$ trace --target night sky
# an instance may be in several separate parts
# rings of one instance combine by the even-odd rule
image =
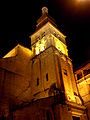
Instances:
[[[72,60],[75,69],[77,68],[85,62],[89,60],[90,60],[90,0],[83,0],[83,2],[78,2],[78,0],[32,0],[26,1],[26,0],[19,2],[15,0],[12,1],[4,1],[1,3],[0,4],[0,57],[2,57],[14,47],[19,43],[25,46],[30,47],[30,40],[28,36],[32,34],[35,30],[35,27],[37,19],[41,16],[41,9],[43,6],[47,6],[49,10],[49,15],[55,19],[57,25],[61,32],[62,32],[68,37],[66,39],[69,52],[69,55]]]

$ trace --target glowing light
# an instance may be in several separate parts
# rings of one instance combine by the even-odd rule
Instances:
[[[18,51],[18,49],[19,49],[24,52],[24,54],[28,56],[32,56],[33,54],[33,52],[29,49],[20,45],[19,43],[16,47],[15,47],[2,58],[4,58],[13,57],[17,55]]]
[[[52,35],[54,37],[55,47],[64,54],[68,56],[68,52],[65,44],[64,44],[58,39]]]
[[[36,55],[38,55],[40,50],[39,42],[38,44],[37,42],[35,49]]]
[[[2,58],[14,57],[16,54],[16,48],[13,49]]]
[[[76,0],[77,3],[85,3],[90,2],[90,0]]]
[[[36,43],[36,49],[35,47],[36,55],[37,55],[42,51],[46,50],[45,49],[45,47],[46,41],[43,39],[42,39]]]
[[[43,51],[45,48],[45,41],[44,38],[41,42],[40,47],[40,51]]]
[[[76,0],[80,2],[85,2],[90,1],[90,0]]]

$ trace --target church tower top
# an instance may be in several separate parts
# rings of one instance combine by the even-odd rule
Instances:
[[[42,15],[41,16],[37,21],[36,29],[39,29],[48,22],[52,23],[53,25],[57,27],[56,23],[55,25],[55,21],[51,16],[50,17],[48,13],[48,9],[46,6],[42,7],[41,11],[42,9]]]
[[[41,8],[42,12],[41,17],[37,20],[36,31],[30,36],[31,38],[31,44],[32,48],[34,51],[35,55],[37,55],[41,53],[41,52],[45,50],[51,46],[53,46],[59,51],[67,56],[68,56],[68,52],[65,39],[66,37],[65,35],[58,30],[57,26],[54,21],[54,19],[50,16],[49,16],[48,12],[48,8],[44,6],[44,7]]]

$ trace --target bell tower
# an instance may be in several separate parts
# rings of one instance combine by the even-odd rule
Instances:
[[[36,29],[35,33],[31,35],[31,42],[32,48],[34,51],[35,55],[37,55],[46,49],[50,46],[52,45],[53,46],[63,53],[64,54],[68,56],[68,52],[65,40],[66,35],[65,37],[56,27],[56,25],[53,19],[54,18],[51,18],[48,14],[48,9],[47,7],[43,7],[42,10],[42,16],[38,19],[36,27]]]
[[[32,74],[37,77],[33,78],[38,80],[38,87],[35,87],[34,93],[40,95],[39,97],[41,98],[46,96],[47,97],[54,94],[50,93],[50,90],[54,84],[55,86],[55,87],[64,92],[67,100],[69,101],[81,103],[80,99],[75,97],[74,92],[78,97],[78,93],[74,77],[73,70],[72,62],[70,58],[68,56],[68,51],[65,38],[67,37],[59,30],[58,29],[53,18],[49,16],[47,7],[43,7],[42,9],[42,13],[41,17],[37,20],[36,31],[30,36],[31,38],[31,44],[32,50],[34,54],[34,62],[37,57],[38,59],[36,63],[37,64],[38,64],[37,68],[35,68],[34,64],[32,65],[34,70],[32,71],[36,71],[36,72]],[[43,91],[41,95],[40,91]],[[34,80],[31,82],[36,81]],[[35,74],[37,73],[37,75]]]

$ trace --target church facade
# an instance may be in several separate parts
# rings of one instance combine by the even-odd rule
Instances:
[[[8,53],[2,58],[0,60],[0,120],[55,120],[89,120],[89,117],[87,113],[87,105],[85,104],[83,96],[81,91],[82,91],[79,87],[79,85],[74,76],[72,61],[69,57],[68,55],[68,51],[65,38],[66,38],[66,36],[58,30],[57,26],[52,18],[48,15],[48,11],[47,7],[43,7],[42,10],[42,16],[38,19],[36,27],[36,31],[30,36],[31,40],[31,49],[29,49],[19,44]],[[90,100],[90,97],[87,98]]]

